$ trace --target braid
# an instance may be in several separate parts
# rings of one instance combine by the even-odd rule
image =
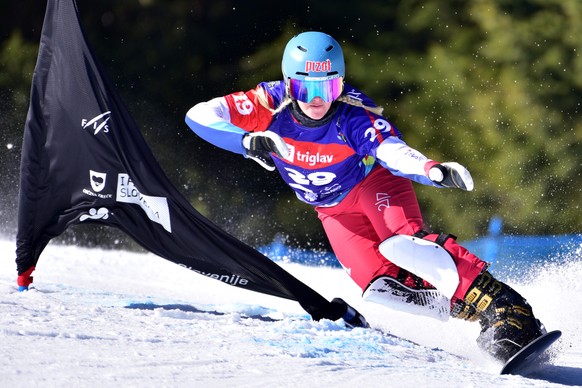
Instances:
[[[373,113],[379,115],[381,115],[383,111],[383,107],[377,107],[379,106],[374,107],[368,106],[363,104],[361,100],[357,99],[354,98],[348,95],[342,94],[341,96],[337,98],[337,101],[343,102],[354,106],[360,107]]]
[[[257,88],[257,97],[260,104],[267,109],[274,115],[275,115],[280,112],[288,105],[292,102],[292,99],[286,93],[285,97],[281,103],[276,109],[272,109],[269,105],[267,93],[265,89],[261,88]]]
[[[275,110],[271,110],[273,114],[274,115],[282,111],[288,105],[292,103],[292,100],[287,94],[281,103]]]

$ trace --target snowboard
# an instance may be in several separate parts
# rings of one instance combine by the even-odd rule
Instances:
[[[500,374],[510,374],[519,375],[536,367],[535,363],[545,351],[550,346],[561,336],[561,331],[555,330],[545,334],[533,341],[522,349],[507,361],[501,370]]]

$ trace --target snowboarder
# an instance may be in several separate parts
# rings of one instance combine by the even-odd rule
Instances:
[[[364,298],[398,309],[437,317],[444,312],[452,317],[480,322],[482,331],[477,340],[482,348],[500,360],[506,361],[524,346],[545,333],[543,325],[535,318],[531,307],[520,294],[491,275],[487,264],[456,242],[452,234],[426,232],[412,181],[441,188],[473,189],[473,180],[467,169],[456,162],[441,163],[428,158],[405,143],[399,130],[382,115],[382,110],[365,94],[344,82],[345,67],[342,49],[335,39],[322,32],[308,31],[295,36],[287,44],[282,57],[283,80],[261,83],[253,90],[233,93],[196,104],[187,112],[186,123],[200,137],[217,146],[255,161],[268,170],[277,170],[301,201],[314,206],[335,254],[345,270],[364,292]]]

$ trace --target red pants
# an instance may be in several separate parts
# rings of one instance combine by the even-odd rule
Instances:
[[[336,256],[351,278],[364,290],[372,280],[379,276],[384,275],[396,278],[400,269],[380,254],[378,247],[381,242],[396,234],[412,235],[421,230],[424,224],[417,199],[410,180],[392,175],[389,171],[381,167],[377,167],[345,197],[341,203],[332,207],[315,207]],[[461,246],[449,237],[443,247],[451,254],[456,264],[460,279],[460,283],[453,297],[463,298],[474,280],[486,266],[484,262]],[[435,241],[439,234],[429,234],[425,239]]]

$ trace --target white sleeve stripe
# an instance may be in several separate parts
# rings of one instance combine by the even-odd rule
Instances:
[[[397,171],[405,175],[416,175],[425,176],[424,166],[428,160],[428,158],[418,151],[408,146],[405,142],[398,138],[391,136],[382,142],[376,151],[376,157],[381,161],[391,170]]]
[[[198,103],[187,112],[187,117],[196,122],[202,125],[209,126],[212,124],[225,121],[230,123],[230,115],[227,103],[225,97],[218,97],[205,102]]]

